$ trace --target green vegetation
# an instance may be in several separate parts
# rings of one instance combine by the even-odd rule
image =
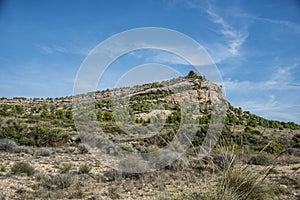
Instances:
[[[70,171],[72,167],[72,164],[70,163],[62,163],[59,168],[61,172],[62,173],[66,173]]]
[[[11,169],[11,173],[14,174],[27,174],[25,175],[30,176],[34,174],[35,174],[35,170],[29,163],[25,162],[17,162],[16,164],[15,162]]]
[[[91,172],[92,167],[90,165],[84,164],[80,166],[79,169],[78,173],[81,174],[89,174],[90,170]]]

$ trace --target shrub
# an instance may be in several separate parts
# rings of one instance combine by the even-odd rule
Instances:
[[[70,171],[72,167],[72,164],[70,163],[62,163],[62,166],[61,164],[60,169],[61,173],[66,173]]]
[[[282,145],[278,143],[272,143],[270,144],[269,144],[265,150],[267,152],[272,154],[277,153],[279,153],[283,151],[285,147]]]
[[[296,148],[300,148],[300,134],[295,134],[292,139],[293,141],[293,147]]]
[[[122,175],[125,177],[134,178],[138,178],[141,176],[141,172],[144,172],[147,167],[146,163],[144,161],[132,156],[127,156],[129,157],[123,158],[125,159],[120,160],[119,164],[119,168],[122,172]]]
[[[75,151],[75,147],[69,146],[71,147],[67,147],[67,149],[66,149],[68,153],[73,153]]]
[[[233,153],[229,152],[226,152],[222,153],[214,154],[212,158],[214,165],[216,165],[218,168],[224,170],[222,169],[227,169],[233,166],[237,161],[236,162],[236,157]]]
[[[61,189],[67,188],[71,186],[73,184],[74,180],[73,176],[69,174],[65,174],[61,175],[58,175],[53,178],[52,182],[56,185]]]
[[[288,148],[287,151],[288,154],[291,155],[300,156],[300,149],[296,148]]]
[[[245,132],[249,132],[253,131],[253,127],[250,126],[246,126],[244,130]]]
[[[120,197],[120,188],[117,186],[111,186],[108,190],[110,198],[113,199],[119,199]]]
[[[252,156],[250,159],[249,164],[260,165],[269,165],[270,163],[269,159],[268,158],[265,154],[258,154],[260,155]]]
[[[288,175],[285,175],[281,176],[278,182],[281,184],[291,187],[295,187],[296,189],[300,189],[300,178],[295,176],[295,177]]]
[[[68,188],[73,184],[75,179],[74,178],[71,174],[57,174],[59,175],[51,176],[47,176],[42,178],[43,182],[43,186],[47,188],[54,189],[58,189],[56,188],[63,189]]]
[[[134,152],[135,151],[133,147],[131,145],[127,144],[121,144],[120,147],[122,150],[129,152]]]
[[[29,147],[23,146],[16,146],[14,150],[14,153],[22,153],[33,154],[33,152]]]
[[[78,145],[79,153],[84,154],[89,152],[90,148],[90,146],[86,144],[80,144]]]
[[[15,149],[17,145],[16,145],[15,141],[8,139],[0,139],[0,150],[2,150],[8,152],[14,152]]]
[[[0,172],[5,172],[7,167],[7,165],[5,164],[0,164]]]
[[[79,174],[87,174],[91,171],[92,167],[86,164],[82,165],[79,167]]]
[[[12,174],[27,174],[25,175],[30,176],[34,174],[35,173],[35,169],[28,163],[24,162],[17,162],[16,164],[15,162],[11,169]]]
[[[39,156],[50,156],[52,153],[53,152],[49,149],[45,148],[41,148],[37,150],[36,155]]]

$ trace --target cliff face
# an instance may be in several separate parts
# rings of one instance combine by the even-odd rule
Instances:
[[[187,76],[161,82],[161,83],[146,84],[139,86],[111,89],[113,90],[99,91],[94,94],[93,95],[97,101],[113,98],[117,98],[121,96],[132,97],[144,97],[143,99],[150,103],[160,101],[166,103],[176,104],[187,101],[204,104],[213,105],[222,103],[226,102],[227,105],[226,99],[221,87],[207,80],[203,77],[191,70]],[[28,99],[22,97],[18,98],[8,99],[4,98],[0,99],[0,104],[8,104],[12,105],[23,104],[25,105],[30,104],[72,104],[72,97],[56,98],[50,98],[44,99],[40,98]],[[146,98],[152,95],[152,98]],[[154,99],[154,95],[156,96]]]
[[[144,97],[149,102],[155,102],[159,101],[167,103],[177,104],[182,102],[189,101],[196,103],[199,103],[213,105],[224,103],[227,105],[227,102],[224,94],[222,90],[222,87],[207,80],[193,71],[190,71],[188,76],[161,82],[162,83],[145,84],[141,86],[137,86],[130,88],[122,88],[116,89],[109,91],[104,91],[96,93],[95,96],[96,100],[100,100],[105,99],[112,98],[120,96],[125,97],[138,97],[136,96]],[[147,98],[147,96],[154,96],[155,94],[156,98]]]

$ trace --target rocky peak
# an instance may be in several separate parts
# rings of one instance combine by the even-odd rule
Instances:
[[[198,73],[193,70],[192,70],[188,73],[187,77],[191,77],[200,76]]]

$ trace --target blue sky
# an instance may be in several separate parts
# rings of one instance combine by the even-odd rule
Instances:
[[[68,96],[72,94],[74,81],[81,64],[91,50],[102,41],[115,34],[132,28],[149,27],[162,27],[171,29],[184,33],[198,42],[205,48],[217,65],[222,75],[226,95],[231,104],[267,118],[300,123],[300,6],[300,2],[296,0],[288,0],[218,1],[166,0],[146,1],[95,1],[47,0],[31,1],[16,0],[8,1],[0,1],[0,96],[11,97],[17,96],[32,97],[55,97]],[[128,55],[127,58],[120,58],[108,72],[107,78],[99,82],[101,89],[114,86],[114,79],[118,78],[121,72],[117,66],[126,66],[125,71],[138,64],[150,62],[156,62],[173,67],[181,73],[187,73],[190,68],[182,66],[182,61],[175,58],[167,53],[142,51],[136,53],[137,56]]]

